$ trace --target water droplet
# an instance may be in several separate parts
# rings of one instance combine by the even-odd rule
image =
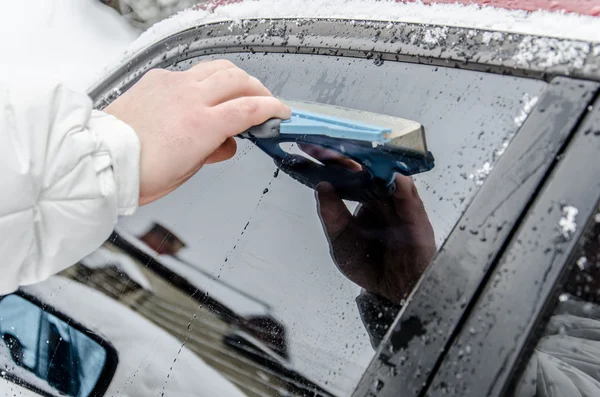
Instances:
[[[565,293],[566,294],[561,294],[559,297],[559,301],[561,302],[565,302],[569,300],[569,295]]]

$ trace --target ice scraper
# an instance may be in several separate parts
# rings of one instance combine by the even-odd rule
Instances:
[[[334,187],[341,198],[354,201],[383,198],[394,191],[395,187],[394,181],[396,172],[407,176],[431,170],[434,165],[434,158],[427,148],[423,125],[415,121],[379,114],[317,103],[283,100],[292,110],[292,116],[289,120],[273,119],[244,132],[239,136],[250,140],[273,159],[277,167],[298,181],[313,189],[321,182],[328,182]],[[325,164],[312,161],[301,155],[287,152],[280,145],[287,143],[313,145],[333,151],[360,164],[363,171],[352,171],[338,164],[329,162]]]

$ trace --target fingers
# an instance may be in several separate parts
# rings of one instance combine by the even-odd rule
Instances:
[[[316,188],[316,192],[318,212],[323,226],[330,240],[334,239],[343,232],[352,220],[352,215],[344,203],[339,197],[332,186],[327,183],[320,183]]]
[[[332,186],[326,183],[320,183],[317,187],[317,200],[318,212],[329,241],[332,257],[340,271],[354,283],[368,290],[374,290],[377,284],[377,276],[378,268],[370,265],[375,257],[369,258],[369,240],[365,239],[361,230],[353,223],[354,219],[344,203],[337,195]],[[380,255],[376,251],[374,255]]]
[[[224,121],[222,133],[226,136],[234,136],[239,134],[251,127],[262,123],[272,118],[289,119],[291,116],[291,109],[275,98],[271,96],[254,96],[250,97],[242,97],[231,100],[214,107],[215,116]]]
[[[415,184],[413,178],[397,173],[394,181],[396,185],[395,195],[399,198],[420,198]]]
[[[231,158],[235,155],[237,148],[237,144],[234,138],[229,137],[225,141],[214,153],[207,158],[205,164],[210,164],[219,162],[227,160]]]
[[[225,60],[216,60],[212,61],[201,61],[183,73],[193,76],[193,79],[197,81],[202,81],[217,72],[229,69],[237,68],[231,61]]]
[[[251,96],[272,96],[271,92],[257,79],[249,75],[244,71],[238,68],[229,68],[216,72],[201,82],[200,83],[201,92],[208,92],[212,94],[208,98],[207,106],[215,106],[227,101],[242,97]]]

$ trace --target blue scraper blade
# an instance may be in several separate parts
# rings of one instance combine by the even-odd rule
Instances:
[[[387,136],[393,131],[389,128],[387,128],[349,120],[305,111],[301,111],[293,108],[291,118],[282,122],[280,128],[280,134],[285,135],[315,135],[326,136],[334,138],[356,140],[383,144],[391,141]]]

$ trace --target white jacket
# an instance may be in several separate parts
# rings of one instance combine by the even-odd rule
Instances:
[[[139,141],[135,133],[128,125],[105,113],[92,109],[92,101],[87,95],[75,92],[61,84],[47,81],[13,84],[0,81],[0,259],[0,295],[15,291],[19,286],[38,282],[72,265],[100,246],[109,236],[119,216],[132,214],[137,208],[139,196]]]

